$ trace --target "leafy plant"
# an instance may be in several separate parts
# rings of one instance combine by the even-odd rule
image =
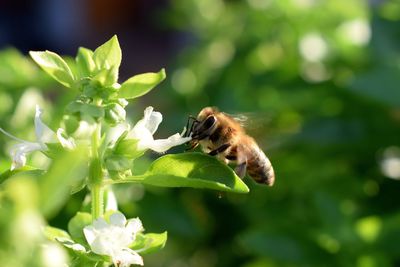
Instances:
[[[91,213],[79,212],[68,222],[68,231],[48,226],[44,228],[44,235],[51,241],[56,241],[65,247],[71,256],[71,266],[97,266],[102,263],[126,266],[143,263],[140,253],[150,253],[163,248],[167,239],[167,233],[144,233],[139,219],[126,220],[124,215],[120,213],[111,188],[113,184],[127,183],[144,184],[162,187],[184,187],[203,188],[240,193],[246,193],[250,190],[231,169],[214,158],[201,153],[186,153],[162,156],[152,163],[149,169],[142,175],[131,175],[135,169],[135,161],[144,155],[145,151],[149,149],[162,153],[174,146],[188,142],[190,138],[175,134],[166,139],[154,139],[153,135],[163,119],[161,113],[153,111],[152,107],[146,108],[143,119],[131,127],[126,121],[126,113],[127,99],[135,99],[147,93],[166,78],[165,69],[155,73],[148,73],[136,75],[119,84],[118,77],[122,56],[117,37],[113,36],[110,40],[93,51],[86,48],[79,48],[75,61],[68,60],[51,51],[31,51],[30,55],[41,68],[60,84],[75,92],[76,96],[66,107],[61,123],[61,127],[55,132],[42,122],[42,109],[37,106],[35,117],[36,142],[32,142],[19,139],[2,130],[6,134],[19,142],[10,149],[13,160],[12,170],[2,174],[1,178],[3,185],[19,177],[34,177],[38,195],[38,201],[35,209],[46,218],[52,218],[68,199],[70,192],[76,193],[85,188],[90,192]],[[50,167],[45,170],[25,166],[27,155],[34,151],[40,151],[52,160]]]

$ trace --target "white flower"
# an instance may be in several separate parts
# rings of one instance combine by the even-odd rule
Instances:
[[[153,136],[162,120],[162,113],[153,111],[153,107],[150,106],[145,109],[143,119],[137,122],[133,129],[129,133],[127,137],[139,140],[137,147],[139,150],[143,150],[150,149],[157,152],[161,153],[166,151],[170,149],[171,147],[183,144],[191,140],[191,137],[182,137],[181,134],[177,133],[173,135],[166,139],[159,139],[155,140]]]
[[[120,213],[115,213],[110,216],[110,221],[109,225],[102,217],[95,220],[92,225],[86,226],[83,230],[85,237],[93,252],[97,254],[110,256],[115,266],[122,267],[128,267],[132,264],[143,265],[143,258],[136,252],[128,247],[135,241],[137,232],[138,233],[144,230],[141,221],[137,218],[131,219],[127,221],[124,215]]]
[[[47,150],[46,143],[51,143],[60,142],[63,147],[69,149],[73,149],[75,146],[73,139],[63,137],[64,129],[60,128],[57,131],[57,133],[53,132],[48,126],[43,123],[41,119],[42,110],[37,104],[36,111],[34,120],[35,130],[36,142],[32,142],[23,140],[16,137],[12,135],[0,128],[0,131],[11,138],[19,142],[13,146],[10,150],[10,154],[13,160],[11,170],[23,167],[26,163],[26,154],[36,151],[43,151]]]

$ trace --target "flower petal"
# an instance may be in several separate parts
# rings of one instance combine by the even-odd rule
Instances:
[[[49,143],[56,142],[55,134],[47,125],[43,123],[41,119],[42,110],[37,104],[36,106],[36,110],[35,117],[34,121],[35,127],[36,140],[44,146],[44,150],[46,148],[44,144],[45,143]]]
[[[139,121],[138,121],[134,127],[135,128],[145,129],[150,132],[151,136],[152,135],[157,131],[159,125],[162,121],[162,114],[159,112],[155,112],[153,111],[153,107],[150,106],[145,109],[144,114],[144,118]]]
[[[144,112],[144,119],[143,117],[144,126],[150,131],[152,135],[155,133],[158,128],[159,124],[162,122],[163,118],[161,113],[153,111],[153,107],[150,106],[146,108]]]
[[[130,130],[130,126],[126,123],[121,123],[111,128],[107,131],[107,133],[105,141],[107,144],[114,145],[115,143],[121,136],[125,132]]]
[[[157,152],[161,153],[165,152],[171,148],[185,143],[191,140],[191,137],[183,137],[178,133],[175,134],[166,139],[161,139],[155,140],[150,145],[149,143],[149,148]]]
[[[114,211],[118,210],[118,205],[116,197],[112,189],[110,188],[109,187],[106,191],[106,198],[107,200],[105,204],[105,211]]]
[[[130,233],[135,234],[144,230],[141,220],[139,218],[135,218],[128,220],[126,227],[127,229]]]
[[[118,212],[114,213],[110,216],[110,224],[113,225],[120,227],[125,227],[126,222],[126,218],[125,217],[122,213]]]
[[[69,137],[70,138],[66,138],[62,135],[65,133],[65,130],[61,128],[60,127],[57,131],[56,135],[58,140],[63,147],[71,150],[75,148],[76,146],[73,138]]]
[[[137,218],[128,220],[128,224],[125,217],[122,213],[118,212],[111,215],[109,224],[102,218],[95,220],[92,225],[84,227],[83,231],[86,239],[92,251],[97,254],[104,255],[108,255],[111,259],[115,266],[122,267],[128,267],[134,264],[139,265],[143,265],[143,259],[138,253],[138,252],[131,249],[129,247],[134,241],[136,237],[136,233],[143,230],[142,222]]]
[[[13,158],[10,170],[18,169],[24,166],[25,166],[26,162],[26,155],[24,153],[20,153],[16,152],[12,157]]]
[[[143,266],[144,265],[142,257],[136,252],[128,248],[121,250],[116,253],[113,260],[115,266],[124,267],[128,267],[133,264],[139,265]]]
[[[22,167],[25,166],[26,162],[26,154],[35,151],[42,150],[42,148],[41,144],[32,142],[22,142],[12,146],[10,150],[10,154],[12,158],[12,161],[11,170],[17,169]]]
[[[102,255],[106,255],[113,256],[114,250],[113,252],[114,246],[113,248],[112,243],[110,246],[110,240],[107,239],[111,237],[110,236],[106,236],[104,237],[100,235],[98,235],[93,241],[93,242],[89,244],[91,249],[94,253]],[[99,233],[102,234],[104,233]]]
[[[101,230],[107,228],[108,226],[107,222],[102,218],[99,218],[95,220],[92,225],[93,225],[93,227],[97,230]]]
[[[149,148],[149,147],[154,141],[152,134],[145,126],[144,124],[139,121],[130,132],[129,132],[127,137],[139,140],[137,147],[138,150],[145,150]]]
[[[90,139],[92,135],[96,128],[96,123],[94,119],[90,117],[84,116],[83,115],[81,119],[79,122],[78,128],[77,128],[73,134],[72,134],[74,138],[79,139]]]
[[[91,246],[94,241],[96,237],[96,232],[95,228],[91,225],[84,227],[83,231],[84,233],[84,235],[89,245]]]

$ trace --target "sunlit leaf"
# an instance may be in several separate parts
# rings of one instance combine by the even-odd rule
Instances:
[[[115,34],[111,39],[96,49],[93,54],[93,59],[98,69],[110,69],[111,67],[115,67],[117,72],[121,63],[122,55],[120,47],[117,36]]]
[[[93,80],[97,81],[99,84],[105,87],[111,86],[118,81],[118,67],[116,66],[112,66],[109,68],[104,68],[102,69],[98,72],[96,74],[93,78]]]
[[[86,177],[88,168],[86,151],[83,149],[76,149],[73,151],[65,151],[55,159],[47,173],[38,180],[41,193],[40,204],[41,209],[44,214],[49,217],[53,216],[62,206],[68,198],[70,194],[71,187],[78,182]]]
[[[123,83],[119,91],[119,97],[122,98],[131,99],[136,98],[143,95],[147,93],[166,78],[166,74],[164,69],[162,69],[157,73],[146,73],[137,75],[132,77]]]
[[[82,47],[80,47],[77,54],[76,59],[75,57],[78,72],[81,78],[90,76],[92,74],[96,67],[96,65],[93,59],[93,53],[94,52],[89,49]]]
[[[138,234],[134,243],[130,247],[131,249],[136,250],[140,250],[140,254],[145,254],[154,252],[159,250],[163,248],[165,245],[167,241],[167,232],[162,232],[164,233],[156,233]]]
[[[18,174],[39,175],[43,173],[44,173],[44,171],[33,167],[25,165],[25,166],[22,167],[17,169],[11,170],[7,170],[4,172],[0,174],[0,184],[4,182],[4,181],[17,174]]]
[[[163,187],[182,187],[205,188],[223,191],[242,193],[246,193],[250,191],[245,184],[235,173],[232,169],[214,157],[201,153],[184,153],[182,154],[174,154],[166,155],[154,161],[147,172],[142,175],[129,177],[119,182],[134,182]]]
[[[71,88],[74,84],[74,77],[72,72],[67,63],[57,54],[53,52],[47,51],[30,51],[30,54],[34,61],[46,72],[56,80],[65,86]]]
[[[69,221],[68,226],[68,230],[73,240],[79,243],[83,244],[87,244],[86,239],[84,236],[83,229],[86,226],[90,225],[92,222],[92,218],[91,214],[83,212],[79,212]]]
[[[76,257],[72,265],[73,266],[87,267],[88,266],[96,266],[98,261],[108,261],[110,260],[108,256],[99,255],[92,252],[86,248],[81,244],[74,241],[69,238],[65,238],[61,237],[60,238],[56,238],[56,240],[69,250]]]
[[[61,229],[49,226],[45,226],[47,227],[44,227],[43,231],[46,238],[52,241],[55,241],[57,237],[58,238],[70,238],[70,235],[65,231]]]

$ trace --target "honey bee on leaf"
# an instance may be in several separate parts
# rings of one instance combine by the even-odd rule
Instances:
[[[247,134],[241,124],[241,121],[225,113],[221,112],[216,107],[205,107],[200,112],[197,117],[189,117],[188,122],[186,136],[191,136],[191,141],[189,141],[189,150],[193,149],[200,144],[202,150],[210,155],[215,156],[227,164],[231,162],[236,164],[235,172],[239,177],[243,178],[246,173],[254,179],[258,183],[270,186],[274,185],[275,177],[274,170],[270,161],[264,153],[259,147],[255,140]]]

